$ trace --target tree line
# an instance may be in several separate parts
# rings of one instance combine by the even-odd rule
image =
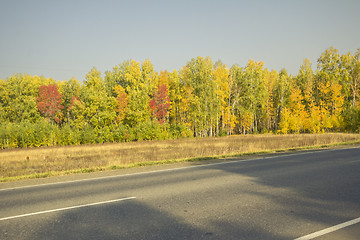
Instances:
[[[48,146],[161,139],[166,139],[192,136],[196,137],[221,136],[235,134],[268,133],[311,133],[345,131],[358,132],[360,128],[359,82],[360,78],[360,49],[354,54],[340,55],[337,49],[332,47],[325,50],[318,59],[315,72],[309,60],[305,59],[296,76],[289,75],[285,69],[279,71],[266,69],[263,62],[249,60],[245,68],[235,64],[229,68],[220,61],[214,62],[209,58],[198,57],[192,59],[180,70],[156,72],[150,59],[141,63],[134,60],[125,61],[102,74],[94,67],[87,73],[83,82],[73,78],[66,81],[54,81],[53,79],[25,74],[16,74],[5,80],[0,80],[0,148]]]

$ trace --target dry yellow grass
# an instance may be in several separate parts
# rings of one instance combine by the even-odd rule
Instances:
[[[3,150],[0,151],[0,181],[7,181],[21,176],[34,177],[43,177],[50,174],[65,174],[69,172],[101,170],[124,167],[133,164],[139,164],[147,162],[158,162],[166,160],[198,158],[212,156],[229,156],[233,155],[276,150],[336,144],[347,142],[353,142],[360,141],[360,134],[350,134],[338,133],[336,134],[311,134],[289,135],[257,135],[235,136],[216,138],[188,139],[160,141],[122,143],[97,145],[85,145],[61,147]]]

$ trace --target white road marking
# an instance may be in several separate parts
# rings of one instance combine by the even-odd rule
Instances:
[[[234,163],[245,162],[265,160],[275,158],[292,156],[303,155],[314,153],[317,153],[333,151],[348,149],[356,149],[360,147],[350,147],[352,148],[336,149],[332,149],[318,150],[301,152],[281,155],[271,156],[264,156],[261,158],[245,159],[235,160],[223,162],[207,164],[206,163],[199,165],[174,168],[158,170],[145,172],[132,173],[120,175],[115,175],[92,178],[68,181],[49,183],[40,184],[8,188],[0,189],[0,192],[3,191],[21,189],[37,187],[52,185],[64,184],[80,182],[88,181],[92,181],[104,179],[118,178],[123,177],[137,175],[141,175],[162,172],[174,171],[193,168],[198,168],[210,166],[230,164]],[[227,158],[230,159],[231,157]]]
[[[321,230],[299,238],[293,239],[296,240],[308,240],[313,239],[320,236],[336,231],[341,229],[355,224],[360,223],[360,217],[337,225]]]
[[[112,200],[99,202],[81,205],[74,206],[61,208],[49,210],[41,211],[32,213],[24,214],[13,216],[1,218],[0,217],[0,221],[2,221],[19,218],[30,216],[38,215],[43,214],[62,211],[73,209],[86,207],[98,205],[111,203],[123,201],[128,200],[134,199],[137,197],[128,197],[126,198],[116,199]]]

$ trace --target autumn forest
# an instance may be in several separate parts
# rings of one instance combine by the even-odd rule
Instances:
[[[48,78],[19,73],[0,81],[0,148],[32,147],[149,140],[189,137],[206,137],[236,134],[277,133],[360,132],[360,48],[356,53],[340,54],[337,49],[331,47],[323,52],[317,61],[315,72],[309,60],[305,59],[296,76],[289,75],[285,69],[278,71],[265,69],[263,62],[249,60],[246,66],[233,65],[229,68],[220,61],[214,62],[209,58],[198,57],[192,59],[180,70],[156,72],[150,60],[140,63],[134,60],[125,61],[102,74],[95,67],[90,70],[82,81],[73,78],[66,81],[58,81]]]

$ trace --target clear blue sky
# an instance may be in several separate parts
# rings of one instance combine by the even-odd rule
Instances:
[[[315,70],[317,59],[324,50],[332,46],[338,49],[341,54],[349,52],[354,53],[360,46],[360,0],[344,0],[334,1],[330,0],[238,1],[223,0],[215,1],[207,0],[147,1],[143,0],[123,1],[100,0],[96,1],[84,0],[0,0],[0,78],[5,79],[16,73],[28,73],[32,75],[41,75],[59,80],[69,80],[72,76],[82,81],[86,73],[94,66],[103,73],[126,60],[131,59],[141,62],[147,58],[151,60],[156,70],[178,70],[194,57],[201,56],[210,56],[214,62],[220,58],[229,68],[234,64],[245,66],[248,60],[264,61],[267,68],[278,70],[286,68],[290,74],[296,75],[304,59],[309,58]]]

